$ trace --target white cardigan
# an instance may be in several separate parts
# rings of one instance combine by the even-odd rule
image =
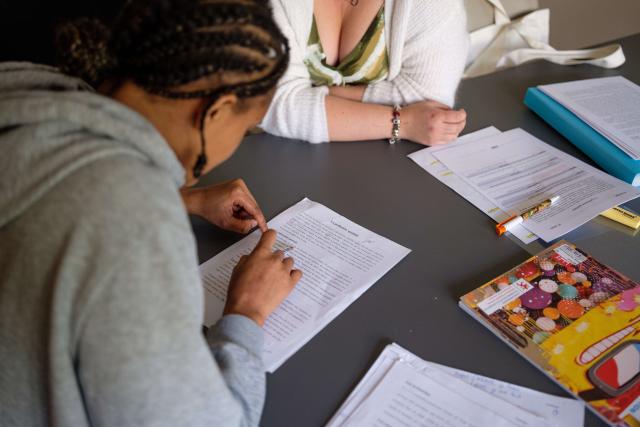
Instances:
[[[457,88],[464,70],[469,44],[463,0],[385,0],[385,33],[390,65],[389,74],[386,80],[368,86],[363,97],[363,102],[390,105],[406,105],[425,100],[435,100],[453,107]],[[304,61],[313,15],[313,0],[271,0],[276,21],[289,41],[291,49],[291,60],[289,68],[279,83],[274,99],[261,125],[264,130],[275,135],[316,143],[329,141],[324,99],[329,90],[327,86],[313,87]]]

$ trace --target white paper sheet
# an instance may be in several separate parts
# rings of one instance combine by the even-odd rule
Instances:
[[[632,200],[640,195],[639,190],[539,140],[521,129],[515,129],[492,137],[454,146],[446,146],[435,152],[434,156],[460,177],[504,211],[515,214],[554,196],[560,196],[560,201],[524,223],[524,227],[548,242],[558,238],[583,224],[606,210]]]
[[[640,86],[620,76],[615,76],[539,86],[539,89],[571,111],[586,123],[604,136],[635,160],[640,160]]]
[[[522,425],[527,422],[537,422],[540,426],[545,425],[563,427],[581,427],[584,421],[584,407],[582,403],[573,399],[558,397],[463,371],[424,361],[396,344],[392,344],[387,346],[368,372],[332,419],[328,422],[327,427],[351,426],[352,416],[358,411],[362,411],[363,404],[386,378],[387,373],[398,363],[402,363],[412,368],[414,377],[420,374],[428,377],[438,383],[447,385],[449,390],[455,392],[461,397],[470,397],[478,399],[478,392],[493,399],[502,400],[497,405],[494,400],[483,400],[485,407],[494,411],[502,411],[500,417],[510,419],[511,425]],[[371,411],[376,411],[376,407],[368,406]],[[469,393],[469,386],[475,389]],[[531,414],[538,418],[530,418]]]
[[[584,423],[584,406],[582,402],[571,398],[558,397],[501,381],[440,365],[437,368],[475,387],[531,413],[545,418],[550,421],[551,425],[561,427],[582,427]]]
[[[345,425],[352,427],[424,426],[437,427],[450,427],[457,426],[480,427],[488,426],[503,427],[521,426],[534,427],[541,427],[546,424],[539,418],[514,408],[504,416],[490,407],[466,398],[462,393],[453,391],[436,381],[430,376],[416,374],[415,370],[405,363],[398,362],[393,364],[382,380],[349,418]],[[480,392],[489,400],[500,401],[487,394]],[[517,414],[520,419],[510,419]]]
[[[277,249],[285,250],[288,255],[294,258],[296,268],[303,270],[303,277],[291,294],[267,320],[264,327],[265,331],[264,363],[268,371],[273,372],[292,355],[411,251],[356,224],[326,207],[308,199],[304,199],[271,220],[268,226],[278,232]],[[200,270],[205,290],[205,325],[210,326],[222,316],[230,276],[240,257],[251,252],[260,238],[260,232],[256,231],[201,265]]]
[[[453,190],[498,223],[504,221],[510,217],[509,213],[505,212],[449,169],[433,155],[435,152],[443,148],[443,146],[434,146],[417,151],[407,156],[441,182]],[[502,132],[494,127],[490,127],[462,136],[448,146],[453,146],[468,143],[492,136],[498,135]],[[510,233],[526,244],[530,243],[538,239],[536,235],[519,224]]]

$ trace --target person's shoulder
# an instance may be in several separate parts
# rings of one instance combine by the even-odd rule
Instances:
[[[429,10],[433,13],[452,13],[457,11],[464,10],[464,0],[412,0],[411,3],[412,8],[416,11],[420,11]]]
[[[271,0],[270,3],[276,21],[286,18],[292,24],[299,24],[298,19],[307,17],[307,16],[311,17],[313,13],[313,0]]]
[[[414,0],[411,2],[410,21],[423,27],[423,29],[428,31],[429,27],[434,28],[453,22],[466,23],[466,14],[463,0]]]
[[[392,22],[401,22],[404,29],[405,44],[415,42],[422,48],[425,41],[430,40],[436,43],[444,38],[449,37],[453,34],[459,35],[467,32],[467,19],[463,0],[411,0],[403,4],[396,0],[394,12],[402,16],[394,17]]]
[[[98,234],[100,239],[111,245],[117,244],[146,236],[152,233],[169,233],[177,237],[187,237],[191,235],[187,215],[177,187],[171,176],[157,167],[132,156],[122,155],[100,160],[79,170],[64,183],[64,191],[67,202],[66,210],[78,220],[86,228],[93,229],[92,234]]]
[[[275,21],[293,46],[298,46],[299,49],[306,48],[306,42],[313,18],[313,0],[271,0],[271,5]]]

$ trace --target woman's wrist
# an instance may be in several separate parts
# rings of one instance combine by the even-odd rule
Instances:
[[[411,123],[413,122],[412,117],[412,112],[411,105],[402,109],[402,112],[400,117],[400,121],[399,138],[403,140],[412,140],[411,135]]]
[[[389,139],[389,144],[395,144],[401,140],[400,132],[401,128],[401,109],[399,105],[395,105],[392,110],[392,117],[391,121],[392,125],[391,130],[391,136]]]

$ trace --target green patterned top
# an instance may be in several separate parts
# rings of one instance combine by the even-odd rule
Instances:
[[[326,56],[323,50],[314,17],[308,41],[307,50],[304,62],[310,74],[314,86],[337,86],[367,84],[374,83],[388,77],[389,63],[384,32],[385,21],[384,16],[384,6],[382,6],[361,40],[349,54],[335,67],[326,64]]]

